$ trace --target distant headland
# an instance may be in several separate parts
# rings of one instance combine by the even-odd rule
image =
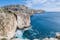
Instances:
[[[23,13],[27,13],[31,15],[35,13],[42,13],[46,11],[39,9],[41,10],[30,9],[32,8],[27,7],[24,5],[8,5],[6,6],[0,7],[0,12],[10,12],[8,11],[15,13],[13,12],[17,13],[15,12]]]

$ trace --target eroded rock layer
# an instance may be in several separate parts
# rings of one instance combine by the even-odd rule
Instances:
[[[35,13],[38,12],[38,13],[43,12],[45,11],[41,10],[37,10],[31,9],[23,5],[8,5],[10,6],[5,6],[0,8],[0,40],[1,38],[5,38],[9,39],[13,38],[13,37],[15,34],[15,32],[17,28],[18,26],[18,28],[23,30],[29,27],[30,25],[30,16]]]

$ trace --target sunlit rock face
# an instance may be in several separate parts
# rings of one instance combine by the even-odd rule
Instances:
[[[17,20],[16,17],[13,15],[15,14],[7,13],[0,13],[0,39],[3,38],[8,38],[9,39],[13,37],[18,26],[19,29],[25,30],[24,29],[29,27],[30,25],[30,16],[29,16],[26,14],[17,14]]]
[[[29,8],[22,5],[11,5],[9,6],[5,6],[0,8],[0,39],[3,38],[7,38],[8,40],[12,38],[13,38],[13,37],[15,34],[16,29],[19,28],[21,30],[26,30],[24,29],[29,28],[30,24],[30,16],[34,14],[36,12],[41,12],[33,9],[29,9]]]
[[[24,28],[28,28],[30,25],[30,16],[27,14],[17,14],[17,20],[18,26],[20,29]]]
[[[17,22],[15,16],[12,14],[4,13],[0,13],[0,39],[3,38],[8,38],[9,39],[13,37],[14,36],[17,25]]]
[[[2,12],[0,12],[0,39],[1,39],[5,38],[9,40],[9,39],[13,38],[13,37],[15,34],[15,32],[17,28],[18,26],[18,28],[23,30],[29,27],[30,25],[30,16],[28,14],[24,13],[20,13],[14,14],[13,12],[6,10],[2,10]]]
[[[60,32],[56,32],[56,38],[60,39]]]

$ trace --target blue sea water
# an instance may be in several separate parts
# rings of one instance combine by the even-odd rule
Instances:
[[[31,24],[32,26],[30,30],[26,30],[23,34],[24,39],[25,38],[32,39],[36,39],[37,38],[38,39],[48,37],[55,37],[56,33],[56,32],[60,32],[60,12],[43,12],[45,13],[38,14],[38,13],[31,16]]]

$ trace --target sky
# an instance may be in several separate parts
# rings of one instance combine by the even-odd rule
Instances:
[[[34,9],[41,9],[47,11],[60,12],[60,0],[0,0],[0,8],[2,6],[14,4],[26,5],[27,6]]]

